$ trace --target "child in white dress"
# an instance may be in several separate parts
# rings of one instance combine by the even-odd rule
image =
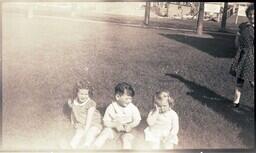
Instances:
[[[179,128],[178,116],[176,112],[172,110],[171,105],[173,105],[174,100],[170,97],[170,95],[168,91],[160,91],[162,92],[157,92],[154,97],[154,108],[150,111],[148,115],[147,120],[148,127],[144,130],[145,136],[145,141],[149,143],[152,150],[153,149],[160,149],[162,145],[164,150],[165,149],[173,149],[174,145],[178,145],[178,138],[177,136]]]
[[[69,99],[68,103],[72,110],[71,117],[71,122],[75,129],[75,134],[72,139],[70,143],[71,147],[76,150],[81,143],[81,146],[85,148],[89,148],[99,133],[101,132],[102,126],[101,116],[98,110],[96,110],[96,103],[90,97],[92,93],[92,90],[88,82],[84,81],[81,81],[76,84],[75,91],[76,95],[74,99],[73,100]]]

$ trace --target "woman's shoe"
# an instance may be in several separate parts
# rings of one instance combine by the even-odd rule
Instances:
[[[236,108],[238,108],[240,104],[238,103],[233,103],[233,106]]]

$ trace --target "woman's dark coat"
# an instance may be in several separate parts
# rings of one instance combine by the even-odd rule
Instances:
[[[239,31],[240,35],[239,37],[237,54],[236,55],[231,66],[230,73],[232,75],[236,77],[245,81],[254,81],[254,28],[251,24],[247,23],[242,23],[239,27]]]

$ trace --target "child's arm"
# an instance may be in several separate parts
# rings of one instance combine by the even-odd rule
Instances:
[[[96,107],[92,107],[88,109],[88,112],[85,126],[85,131],[87,131],[90,127],[92,121],[93,115],[96,109]]]
[[[175,113],[173,117],[169,119],[172,120],[172,128],[169,133],[168,136],[165,137],[161,140],[164,142],[169,141],[171,140],[173,144],[177,144],[178,142],[177,133],[178,135],[179,127],[179,122],[178,115]]]
[[[166,138],[165,137],[163,141],[165,141],[169,139],[169,140],[173,141],[173,144],[177,144],[178,142],[177,143],[178,139],[177,141],[177,135],[179,130],[179,126],[178,115],[175,113],[172,119],[171,118],[172,122],[172,129],[171,129],[169,134]]]
[[[135,107],[133,111],[133,118],[132,122],[128,123],[124,125],[124,130],[127,132],[129,132],[134,128],[139,125],[139,124],[141,120],[140,112],[139,111],[137,107]]]
[[[135,120],[130,123],[124,125],[124,131],[129,132],[134,128],[139,125],[140,121],[141,120]]]
[[[172,125],[173,125],[171,130],[170,133],[172,135],[177,135],[179,130],[179,122],[178,115],[175,113],[174,117],[173,115]]]
[[[73,104],[71,99],[68,99],[68,105],[71,109],[73,106]]]
[[[104,121],[104,125],[107,127],[111,128],[115,128],[119,126],[121,125],[118,125],[122,123],[115,121]]]
[[[149,126],[153,126],[151,125],[155,124],[156,121],[159,114],[159,108],[155,103],[155,109],[150,112],[147,118],[147,122]]]
[[[106,110],[104,115],[103,120],[104,126],[111,128],[115,128],[119,131],[123,131],[124,129],[123,124],[122,124],[114,119],[113,114],[115,114],[114,109],[112,106],[113,105],[109,105]]]
[[[124,131],[124,125],[119,122],[115,121],[104,121],[104,125],[107,127],[112,128],[116,128],[117,131]]]

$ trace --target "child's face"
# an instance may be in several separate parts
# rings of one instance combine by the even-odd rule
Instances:
[[[117,102],[120,106],[124,107],[128,106],[128,103],[129,105],[132,101],[133,97],[128,95],[125,93],[122,95],[117,94],[116,97]]]
[[[159,107],[159,111],[160,113],[164,113],[168,111],[169,111],[170,108],[169,103],[170,102],[162,100],[160,101],[156,101],[157,106]]]
[[[161,101],[165,101],[168,102],[170,97],[169,93],[167,92],[162,92],[160,95]]]
[[[87,101],[89,98],[89,90],[87,89],[79,89],[77,94],[78,100],[78,101],[82,103]]]
[[[165,92],[162,92],[160,95],[160,99],[155,101],[157,102],[156,103],[159,108],[160,113],[163,113],[169,110],[170,109],[169,100],[170,98],[169,93]]]

